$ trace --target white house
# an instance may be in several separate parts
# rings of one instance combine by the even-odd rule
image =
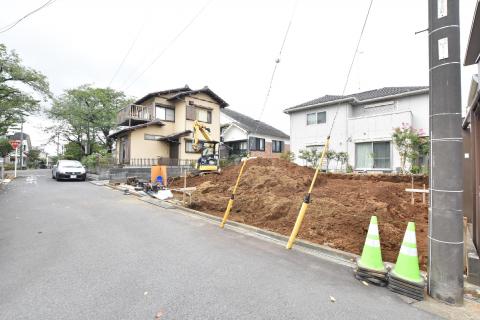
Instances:
[[[392,142],[392,137],[393,128],[407,124],[416,129],[422,129],[428,136],[429,128],[429,102],[428,87],[389,87],[343,96],[327,95],[284,110],[290,117],[290,133],[291,151],[298,155],[300,150],[312,148],[322,149],[331,128],[330,150],[338,152],[347,152],[349,156],[349,163],[354,170],[369,171],[396,171],[400,166],[400,157]],[[302,160],[297,158],[297,163],[304,164]]]
[[[290,145],[289,136],[283,132],[265,123],[247,116],[238,112],[228,109],[222,109],[220,114],[221,132],[221,137],[223,144],[221,155],[224,158],[234,155],[243,155],[248,153],[252,156],[270,158],[275,158],[280,156],[281,154],[290,150]]]

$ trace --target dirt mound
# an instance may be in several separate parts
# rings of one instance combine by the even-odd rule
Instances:
[[[427,205],[421,205],[421,195],[416,195],[416,205],[410,205],[410,194],[403,191],[411,186],[409,178],[387,175],[320,174],[312,193],[312,200],[298,237],[317,243],[358,254],[361,253],[371,215],[378,215],[383,256],[385,261],[395,262],[408,221],[415,221],[417,229],[417,238],[421,267],[425,270],[427,261],[427,240],[428,224]],[[274,231],[288,236],[294,224],[304,196],[311,182],[314,172],[311,168],[304,167],[279,159],[259,159],[249,160],[238,188],[230,219]],[[225,168],[221,175],[210,175],[188,178],[187,186],[197,186],[197,191],[193,194],[191,207],[222,217],[239,171],[239,165]],[[415,187],[421,189],[426,181],[426,177],[417,177]],[[181,187],[183,182],[175,181],[174,186]]]

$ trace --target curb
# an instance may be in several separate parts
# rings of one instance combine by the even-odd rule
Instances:
[[[323,245],[317,244],[304,240],[296,239],[295,244],[292,250],[298,251],[317,256],[338,264],[353,268],[357,265],[355,262],[359,256],[355,254],[328,247]],[[284,247],[288,241],[288,237],[275,232],[266,230],[256,227],[233,221],[227,221],[225,225],[226,228],[236,232],[240,232],[246,234],[271,241]],[[130,191],[129,193],[137,197],[141,201],[166,209],[175,209],[183,214],[199,216],[209,223],[218,225],[222,220],[221,218],[210,214],[181,206],[168,201],[163,201],[152,199],[146,199],[141,195],[135,192]],[[106,187],[124,192],[125,189],[117,186],[106,184]],[[99,185],[98,184],[90,182],[95,185]]]
[[[354,268],[356,259],[360,256],[355,254],[328,247],[323,245],[313,243],[305,240],[297,239],[292,250],[300,251],[317,256],[342,265]],[[288,241],[288,237],[275,232],[237,222],[233,221],[227,221],[224,227],[237,232],[242,231],[254,236],[265,239],[266,238],[284,247]],[[206,220],[213,224],[218,225],[222,220],[221,218],[207,213],[188,208],[183,207],[176,204],[170,203],[174,208],[185,213],[192,214],[203,217]]]
[[[328,261],[352,268],[356,268],[356,261],[360,256],[355,254],[296,238],[295,245],[291,250],[298,251],[319,257]],[[252,236],[275,243],[284,247],[288,241],[289,237],[280,234],[275,232],[233,221],[227,221],[224,228]],[[135,192],[130,192],[130,195],[136,196],[139,200],[167,210],[174,209],[182,214],[199,216],[204,220],[212,224],[218,225],[222,220],[221,218],[207,213],[184,207],[169,201],[163,201],[151,198],[147,199],[142,195]],[[465,281],[465,288],[470,288],[474,290],[480,290],[479,286]],[[126,189],[108,184],[104,184],[105,187],[121,191]],[[393,268],[395,263],[384,262],[387,268]],[[425,271],[419,270],[422,276],[425,280],[427,276]],[[98,186],[100,184],[91,183]]]

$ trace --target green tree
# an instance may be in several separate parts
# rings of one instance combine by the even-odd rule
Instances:
[[[36,168],[40,162],[40,153],[41,151],[37,149],[33,149],[28,152],[28,164],[27,162],[28,167],[32,167]]]
[[[315,168],[319,166],[319,162],[322,154],[322,150],[320,148],[320,150],[316,148],[309,148],[311,149],[301,150],[299,151],[300,155],[299,154],[299,159],[305,160],[307,165],[312,167]]]
[[[283,152],[280,156],[281,159],[286,160],[290,162],[293,162],[295,159],[295,153],[291,151],[286,151],[288,152]]]
[[[326,170],[328,173],[329,169],[329,165],[330,161],[336,158],[337,154],[334,150],[328,150],[325,155],[327,166]]]
[[[406,163],[409,162],[411,167],[411,173],[418,173],[420,170],[419,158],[422,157],[427,156],[429,152],[429,141],[422,129],[418,130],[404,123],[403,122],[401,127],[394,128],[392,135],[392,139],[399,153],[402,173],[406,173]]]
[[[80,151],[80,160],[83,156],[92,154],[95,150],[95,145],[101,144],[108,152],[112,152],[113,140],[108,137],[110,131],[116,128],[116,117],[117,113],[121,108],[130,103],[132,99],[127,98],[123,92],[108,88],[95,88],[88,85],[84,85],[77,88],[66,90],[63,95],[56,99],[51,109],[48,113],[49,117],[56,121],[56,125],[50,128],[52,134],[52,141],[58,134],[69,143],[76,144]]]
[[[82,158],[84,154],[81,145],[74,141],[73,141],[66,144],[65,144],[64,148],[64,152],[62,156],[63,159],[74,160],[78,160],[79,162]]]
[[[11,152],[14,150],[11,146],[7,138],[0,138],[0,157],[4,158],[5,157]]]
[[[335,155],[335,159],[337,163],[337,165],[340,164],[340,170],[343,170],[343,166],[348,162],[348,153],[346,152],[337,152]]]
[[[49,85],[46,77],[36,70],[23,66],[20,57],[13,51],[9,52],[4,44],[0,44],[0,135],[4,135],[10,127],[21,122],[26,115],[39,109],[41,100],[46,101],[50,96]],[[27,89],[33,91],[36,95],[26,91]]]

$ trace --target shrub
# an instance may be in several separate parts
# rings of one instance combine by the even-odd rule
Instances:
[[[290,162],[293,162],[295,160],[295,156],[294,152],[288,151],[287,152],[283,152],[280,156],[281,159],[286,160]]]

